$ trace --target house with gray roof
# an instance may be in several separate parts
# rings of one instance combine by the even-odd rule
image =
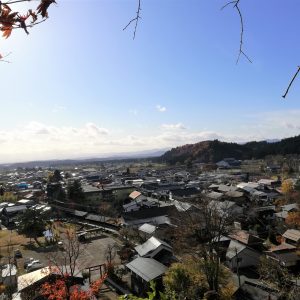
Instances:
[[[172,247],[167,243],[155,237],[151,237],[144,243],[135,247],[135,249],[139,256],[143,257],[158,258],[158,256],[163,256],[160,254],[164,253],[169,255],[172,256]]]
[[[141,295],[145,294],[149,289],[150,281],[155,281],[158,289],[162,286],[162,277],[168,268],[166,266],[152,258],[141,257],[137,257],[137,258],[127,264],[126,263],[126,268],[130,270],[131,274],[131,288],[136,294]]]
[[[18,218],[20,214],[24,213],[27,209],[28,208],[24,205],[16,205],[12,206],[9,206],[5,207],[2,211],[1,219],[4,225],[8,226],[13,225]]]
[[[261,253],[247,246],[246,245],[234,240],[232,240],[229,245],[226,254],[226,262],[228,266],[232,269],[243,268],[255,266],[259,265],[259,261]]]
[[[288,267],[292,267],[297,266],[300,261],[300,257],[297,254],[297,249],[295,246],[284,243],[281,244],[270,248],[266,253],[267,258],[273,259],[274,260],[278,262],[281,266]]]

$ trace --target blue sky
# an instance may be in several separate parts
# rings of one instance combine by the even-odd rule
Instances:
[[[0,52],[4,54],[10,52],[10,64],[0,63],[1,73],[0,162],[40,159],[98,156],[142,150],[163,148],[210,139],[242,142],[254,139],[280,138],[300,134],[300,77],[295,82],[286,100],[281,97],[299,63],[300,44],[297,31],[300,21],[297,14],[300,8],[300,2],[295,0],[239,1],[245,24],[244,49],[254,62],[250,64],[242,57],[236,66],[239,43],[240,25],[237,13],[229,6],[222,12],[219,8],[227,2],[218,0],[142,0],[142,18],[138,26],[136,40],[132,39],[133,27],[121,30],[135,14],[138,0],[58,0],[58,5],[50,8],[48,21],[31,29],[29,36],[17,29],[8,40],[0,39]],[[20,6],[20,10],[28,6],[27,2]]]

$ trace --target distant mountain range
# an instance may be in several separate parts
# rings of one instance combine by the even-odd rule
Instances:
[[[159,157],[165,153],[169,148],[165,148],[161,149],[148,150],[136,152],[122,153],[104,157],[79,157],[75,159],[64,159],[48,160],[34,161],[22,162],[14,163],[0,164],[0,167],[5,168],[19,168],[17,167],[23,168],[46,167],[53,167],[73,165],[99,163],[103,162],[129,160],[133,160],[149,158]]]
[[[122,153],[104,157],[84,157],[73,159],[35,161],[15,163],[5,164],[0,164],[0,168],[15,168],[19,167],[23,168],[44,167],[55,167],[71,165],[85,165],[104,162],[115,161],[123,161],[145,159],[151,159],[156,161],[165,162],[170,164],[183,163],[189,160],[207,163],[219,161],[227,157],[233,157],[237,159],[242,159],[263,158],[268,155],[274,155],[278,154],[282,155],[291,154],[300,154],[300,135],[280,140],[276,139],[271,139],[258,142],[254,141],[242,144],[222,142],[218,140],[210,141],[203,141],[198,143],[185,145],[170,149],[158,149],[127,153]]]
[[[220,161],[224,158],[231,157],[242,160],[256,158],[256,159],[263,158],[268,155],[273,155],[300,154],[300,135],[297,136],[280,140],[269,140],[257,142],[255,141],[243,144],[222,142],[217,140],[211,141],[205,141],[194,144],[189,144],[171,149],[161,156],[160,159],[170,164],[183,163],[189,160],[207,163]]]

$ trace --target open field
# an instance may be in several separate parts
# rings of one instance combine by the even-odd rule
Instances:
[[[13,250],[20,249],[21,251],[29,245],[33,243],[33,239],[28,238],[23,235],[19,235],[15,230],[7,230],[5,229],[0,231],[0,255],[5,258],[5,257],[9,255],[9,251],[13,254]],[[44,241],[45,241],[43,237],[38,238],[38,239],[40,243],[44,243]]]

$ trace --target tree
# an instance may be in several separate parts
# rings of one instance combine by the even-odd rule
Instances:
[[[53,201],[53,200],[57,200],[63,202],[65,201],[67,196],[65,191],[61,184],[59,183],[48,183],[47,186],[47,196],[48,200]]]
[[[229,234],[232,229],[231,228],[233,217],[226,202],[220,207],[220,202],[209,201],[208,199],[203,198],[196,201],[198,202],[193,209],[185,211],[178,219],[182,223],[181,227],[176,229],[177,235],[175,241],[180,244],[176,246],[182,250],[185,248],[187,253],[191,254],[196,257],[201,259],[199,262],[199,268],[206,278],[206,280],[209,290],[219,294],[220,290],[220,286],[224,284],[224,279],[229,279],[224,277],[223,270],[220,260],[223,250],[220,245],[221,237]],[[194,245],[194,249],[190,249],[192,242]],[[187,250],[185,245],[190,245]]]
[[[46,283],[42,285],[41,294],[49,300],[80,300],[97,299],[95,298],[107,276],[106,273],[97,280],[93,282],[88,290],[81,290],[79,285],[73,283],[73,279],[76,275],[76,272],[79,268],[80,262],[79,260],[84,257],[84,246],[78,240],[75,229],[70,227],[63,231],[59,238],[63,243],[63,251],[60,251],[53,253],[49,256],[50,266],[54,280],[48,280]]]
[[[284,195],[287,201],[289,199],[294,189],[293,184],[293,182],[289,179],[282,181],[282,183],[281,188],[282,192]]]
[[[52,281],[48,281],[41,286],[40,292],[42,296],[49,300],[88,300],[97,299],[96,297],[99,292],[101,287],[106,279],[106,275],[104,275],[97,280],[91,283],[89,290],[82,290],[78,284],[72,284],[72,279],[70,275],[66,274]]]
[[[177,300],[192,299],[206,299],[208,295],[213,294],[215,299],[227,300],[231,299],[234,291],[234,285],[230,278],[231,276],[230,271],[220,264],[220,270],[219,277],[220,287],[217,293],[215,290],[211,290],[208,284],[207,279],[203,267],[203,258],[188,256],[183,259],[182,262],[173,264],[171,266],[166,273],[163,279],[164,285],[166,289],[166,295],[172,297]]]
[[[34,239],[39,246],[40,244],[37,238],[42,234],[46,227],[47,223],[47,217],[45,213],[44,213],[40,210],[34,208],[30,208],[25,211],[19,218],[19,222],[18,229],[19,233],[23,234],[26,236]]]
[[[13,202],[13,203],[17,201],[18,199],[18,197],[12,192],[8,192],[8,191],[6,192],[4,191],[3,195],[0,195],[0,203],[3,202]]]
[[[36,3],[32,0],[17,0],[13,1],[8,1],[4,2],[0,1],[0,30],[4,38],[8,38],[11,34],[14,29],[23,29],[27,35],[29,33],[28,29],[32,27],[45,21],[48,17],[48,10],[51,4],[56,3],[55,0],[41,0],[37,7],[33,8],[33,3]],[[26,11],[20,12],[14,10],[15,4],[25,2],[31,4]],[[9,55],[4,56],[0,54],[0,61],[9,62],[4,59]]]
[[[56,169],[56,170],[53,171],[55,172],[49,172],[48,175],[48,182],[51,183],[58,183],[64,179],[62,178],[60,170]]]
[[[60,187],[55,194],[55,199],[59,201],[64,202],[66,201],[66,193],[64,189],[60,186]]]
[[[4,187],[1,185],[0,188],[0,196],[3,196],[5,191]]]
[[[54,182],[59,182],[63,179],[61,175],[61,172],[60,171],[56,169],[53,174],[53,179],[52,177],[53,181]]]
[[[81,184],[79,180],[74,180],[74,182],[68,185],[67,190],[67,194],[69,201],[77,202],[78,203],[82,203],[82,202],[85,198],[85,197]]]
[[[185,299],[186,297],[190,299],[199,299],[203,297],[204,293],[208,288],[206,281],[205,274],[201,272],[199,259],[190,256],[184,258],[182,262],[172,264],[168,270],[163,278],[163,282],[166,290],[166,294],[175,296],[177,300]]]
[[[298,299],[300,291],[299,287],[294,284],[292,280],[293,279],[291,275],[286,268],[282,266],[275,260],[266,258],[267,257],[262,257],[259,266],[258,271],[260,276],[260,280],[264,283],[270,288],[277,290],[279,295],[279,299],[287,299],[294,300]]]
[[[53,253],[49,258],[50,263],[56,267],[60,271],[61,275],[68,273],[71,277],[75,274],[80,258],[83,257],[84,250],[84,246],[79,241],[77,237],[75,229],[70,227],[71,228],[67,228],[57,236],[57,239],[61,240],[63,244],[63,251],[58,251],[57,253]]]
[[[298,211],[296,212],[289,212],[287,217],[285,221],[287,225],[294,226],[292,227],[300,228],[300,212]]]
[[[207,282],[209,286],[210,290],[217,292],[219,291],[221,269],[220,266],[220,260],[221,252],[220,243],[221,237],[227,235],[229,232],[229,225],[231,225],[232,218],[228,212],[228,208],[224,207],[224,210],[221,212],[218,207],[217,203],[208,202],[206,199],[202,203],[201,207],[204,219],[203,218],[205,231],[197,231],[198,238],[203,241],[202,242],[199,253],[200,257],[202,257],[202,268],[206,276]]]
[[[113,262],[117,254],[117,245],[115,244],[108,244],[105,251],[106,263],[107,263],[108,273],[109,275],[112,271],[113,273],[114,265],[113,267]]]

